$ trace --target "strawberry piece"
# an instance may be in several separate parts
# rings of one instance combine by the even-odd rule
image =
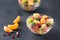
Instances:
[[[1,35],[6,36],[5,32],[4,34]]]
[[[36,27],[39,28],[42,26],[40,24],[36,24]]]
[[[13,39],[15,39],[15,36],[12,36]]]
[[[42,17],[43,16],[38,17],[41,19]]]
[[[39,29],[36,27],[31,28],[34,30],[32,31],[35,31]]]
[[[47,32],[47,29],[42,30],[45,32]]]
[[[36,31],[36,29],[34,28],[31,29],[34,31]]]
[[[9,37],[11,33],[8,33]]]
[[[18,0],[19,3],[23,2],[21,1],[23,0]]]
[[[19,1],[22,2],[22,0]]]

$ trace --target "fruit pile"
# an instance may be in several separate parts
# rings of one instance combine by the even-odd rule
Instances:
[[[27,25],[30,30],[33,31],[38,34],[44,34],[48,32],[49,29],[50,31],[50,29],[54,23],[54,19],[46,15],[43,15],[38,13],[34,13],[32,16],[28,17],[26,21],[27,21]]]
[[[18,0],[19,3],[23,8],[24,9],[28,11],[32,11],[33,10],[37,7],[38,7],[39,4],[41,0]]]
[[[5,28],[3,28],[5,32],[10,33],[17,29],[18,29],[19,24],[18,24],[20,21],[20,16],[16,16],[18,17],[13,21],[13,24],[10,24],[6,26],[3,27]]]

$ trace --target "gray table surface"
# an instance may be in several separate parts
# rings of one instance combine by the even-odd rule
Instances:
[[[16,31],[14,31],[14,33],[13,33],[10,35],[15,35],[15,33],[16,32],[19,31],[17,32],[21,33],[21,37],[19,38],[13,39],[16,40],[60,40],[60,0],[42,0],[41,4],[39,8],[33,12],[27,12],[23,10],[22,9],[18,4],[17,0],[0,0],[0,40],[14,40],[10,37],[12,36],[9,36],[3,37],[1,34],[5,33],[3,29],[3,26],[6,25],[11,24],[14,19],[19,15],[21,16],[21,20],[20,25],[18,30]],[[50,29],[50,32],[45,35],[38,35],[34,34],[27,28],[26,23],[26,18],[34,13],[34,12],[38,12],[39,13],[48,15],[54,18],[55,22],[54,27],[53,27],[51,31]]]

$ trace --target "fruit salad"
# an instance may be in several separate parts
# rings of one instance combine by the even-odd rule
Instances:
[[[40,4],[41,0],[18,0],[19,6],[20,4],[22,8],[27,11],[34,11]]]
[[[49,32],[52,28],[54,23],[54,19],[49,16],[37,13],[34,13],[34,14],[28,17],[26,21],[27,26],[33,33],[40,34],[45,34]]]

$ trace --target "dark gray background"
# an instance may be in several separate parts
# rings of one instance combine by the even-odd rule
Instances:
[[[13,39],[16,40],[60,40],[60,0],[42,0],[41,5],[38,9],[33,12],[27,12],[22,10],[22,9],[18,4],[17,0],[0,0],[0,36],[0,40],[14,40],[9,36],[3,37],[1,34],[6,32],[3,31],[3,26],[6,25],[11,24],[14,19],[19,15],[21,16],[21,20],[19,28],[19,30],[18,30],[11,34],[11,35],[15,35],[15,32],[19,31],[20,34],[21,32],[21,37],[19,38]],[[34,34],[31,32],[30,31],[27,27],[26,24],[26,18],[34,13],[35,12],[37,12],[42,14],[46,14],[54,18],[55,19],[55,23],[53,28],[50,32],[45,35],[38,35]]]

